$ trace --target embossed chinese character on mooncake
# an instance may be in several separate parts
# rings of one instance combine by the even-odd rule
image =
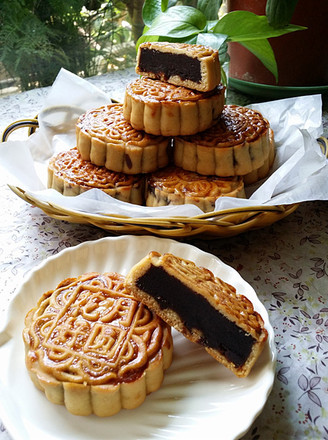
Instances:
[[[161,386],[164,372],[171,364],[173,347],[170,327],[143,305],[133,298],[124,286],[124,277],[116,273],[89,273],[78,277],[64,280],[54,290],[43,294],[36,306],[26,316],[23,337],[26,349],[26,365],[31,378],[37,388],[45,392],[47,399],[54,403],[65,405],[69,412],[78,415],[88,415],[93,413],[99,416],[111,416],[123,408],[130,409],[138,407],[144,400],[147,394],[156,390]]]

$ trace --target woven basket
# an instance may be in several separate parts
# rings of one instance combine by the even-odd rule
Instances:
[[[157,218],[135,218],[117,215],[100,215],[88,213],[78,213],[51,203],[42,202],[28,194],[22,189],[12,185],[8,185],[13,192],[28,203],[39,208],[52,218],[74,223],[93,225],[116,234],[150,234],[164,237],[181,238],[190,236],[215,237],[228,237],[237,235],[246,231],[265,227],[277,222],[295,211],[300,204],[272,206],[256,206],[215,211],[191,217],[180,216]],[[25,127],[29,128],[28,135],[32,134],[38,127],[38,120],[36,118],[20,120],[9,125],[3,133],[2,142],[6,141],[11,133],[20,128]],[[328,140],[322,137],[318,139],[319,144],[326,157],[328,154]]]

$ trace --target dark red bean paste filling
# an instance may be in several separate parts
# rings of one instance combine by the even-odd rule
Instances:
[[[136,281],[136,286],[154,298],[162,309],[170,308],[178,314],[188,330],[197,329],[202,333],[203,337],[199,342],[204,346],[217,350],[222,354],[238,368],[244,364],[249,356],[255,341],[254,338],[228,319],[218,311],[213,308],[204,297],[194,292],[177,279],[171,276],[162,268],[151,265],[150,269]]]
[[[190,80],[196,83],[201,83],[201,74],[200,61],[196,58],[190,57],[184,54],[165,53],[152,49],[142,49],[141,51],[138,65],[142,72],[152,72],[159,77],[162,73],[166,81],[171,76],[177,75],[183,80]]]

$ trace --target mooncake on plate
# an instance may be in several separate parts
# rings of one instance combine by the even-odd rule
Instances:
[[[162,318],[166,322],[184,335],[188,339],[203,346],[210,355],[228,368],[238,377],[247,377],[261,352],[268,336],[262,317],[255,311],[251,302],[241,293],[237,293],[234,287],[226,283],[207,269],[197,266],[194,262],[181,258],[169,253],[163,254],[153,251],[132,267],[126,278],[126,284],[131,290],[134,296]]]
[[[170,327],[146,307],[131,296],[131,292],[124,285],[124,276],[113,272],[102,274],[92,272],[73,278],[64,279],[55,289],[43,294],[35,307],[30,310],[26,316],[23,334],[26,356],[26,366],[30,376],[36,387],[44,392],[49,401],[66,406],[68,411],[76,415],[112,416],[123,408],[128,409],[136,408],[143,403],[147,394],[158,389],[162,384],[164,372],[171,364],[173,347]]]

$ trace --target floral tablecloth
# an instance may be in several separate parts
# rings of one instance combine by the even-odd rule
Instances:
[[[248,440],[290,439],[311,440],[328,439],[328,202],[305,202],[289,217],[264,229],[247,232],[237,237],[206,240],[199,238],[188,238],[183,240],[215,255],[236,269],[246,281],[252,285],[268,311],[275,334],[277,353],[276,377],[272,391],[263,410],[243,439]],[[0,288],[0,320],[6,311],[13,294],[28,271],[50,255],[56,254],[62,249],[76,245],[87,240],[95,240],[109,234],[104,231],[88,225],[76,225],[49,218],[40,209],[32,207],[14,195],[0,175],[0,193],[1,213],[0,236],[1,273]],[[12,121],[24,117],[35,116],[48,89],[40,89],[0,99],[1,131]],[[110,93],[117,99],[121,99],[125,84],[132,73],[128,71],[90,79],[97,85]],[[10,440],[10,435],[0,420],[0,440]],[[327,114],[324,112],[324,133],[327,137]],[[220,438],[220,426],[214,438]]]

